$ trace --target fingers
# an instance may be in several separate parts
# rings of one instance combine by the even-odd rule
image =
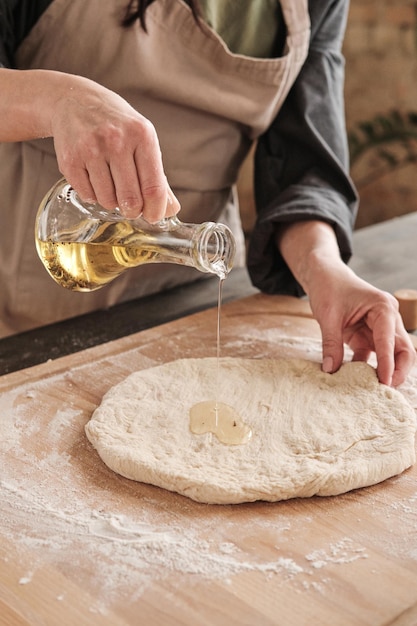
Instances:
[[[112,186],[111,191],[112,195],[111,202],[115,202],[122,214],[128,218],[134,218],[139,216],[143,211],[143,199],[138,176],[134,160],[128,155],[121,154],[115,163],[111,163],[111,178]]]
[[[381,291],[377,293],[365,315],[354,325],[346,331],[347,342],[353,350],[353,360],[360,360],[367,361],[372,351],[376,353],[377,365],[377,375],[380,382],[389,386],[397,386],[403,383],[416,360],[416,356],[414,348],[408,334],[404,328],[398,309],[397,303],[390,294]]]
[[[169,215],[176,215],[180,206],[168,184],[164,170],[159,142],[156,131],[152,123],[134,109],[123,99],[116,94],[90,81],[83,81],[78,85],[83,92],[83,97],[77,100],[65,98],[54,116],[52,125],[56,153],[60,170],[84,201],[97,202],[105,208],[111,210],[118,206],[122,214],[130,219],[141,215],[150,222],[156,222]]]
[[[176,215],[179,211],[181,207],[179,202],[175,195],[171,189],[172,188],[168,187],[167,203],[166,210],[166,217],[170,217]]]
[[[165,216],[168,196],[168,185],[162,164],[162,160],[158,141],[154,127],[144,117],[139,126],[133,125],[132,132],[139,134],[132,145],[124,142],[121,131],[117,132],[113,129],[113,134],[101,139],[104,146],[100,152],[90,155],[85,166],[93,192],[98,202],[105,208],[110,210],[118,206],[122,214],[129,218],[134,218],[141,215],[150,222],[157,222]]]
[[[71,176],[68,172],[66,175],[66,178],[70,185],[75,189],[76,189],[79,196],[84,202],[92,204],[98,202],[98,200],[96,196],[88,174],[87,169],[81,168]],[[63,174],[63,167],[59,169]]]
[[[84,171],[86,171],[95,201],[108,210],[112,210],[117,206],[117,202],[114,190],[114,186],[112,176],[109,165],[103,159],[92,161]],[[85,198],[77,182],[72,185],[83,200],[89,200]]]
[[[128,218],[133,219],[141,215],[148,221],[152,223],[177,214],[180,209],[180,204],[163,174],[163,181],[158,189],[154,188],[153,192],[149,193],[149,189],[144,189],[140,186],[138,173],[132,161],[124,163],[122,158],[118,168],[114,168],[114,174],[107,163],[96,163],[90,167],[89,171],[80,168],[75,175],[67,176],[68,181],[77,191],[82,200],[91,203],[97,202],[106,209],[111,210],[118,206],[122,214]],[[120,171],[124,171],[121,177]]]
[[[395,345],[390,354],[379,353],[377,347],[375,350],[377,357],[377,374],[380,382],[389,386],[397,387],[403,383],[414,364],[416,360],[415,350],[408,338],[400,337],[396,336]]]
[[[416,352],[409,338],[407,337],[406,345],[397,352],[395,356],[395,367],[391,382],[392,386],[396,387],[400,385],[405,381],[408,374],[416,361]]]
[[[371,307],[365,318],[366,323],[372,334],[373,344],[377,360],[377,373],[379,381],[384,384],[392,386],[397,386],[404,382],[416,359],[415,351],[411,341],[404,327],[398,308],[398,302],[392,295],[385,292],[379,292],[376,306]]]
[[[416,361],[416,354],[408,334],[405,330],[398,309],[398,301],[390,294],[376,288],[360,278],[343,266],[334,263],[318,280],[310,280],[308,293],[312,310],[321,328],[323,352],[323,371],[331,373],[337,371],[343,360],[343,345],[347,343],[353,352],[353,360],[367,362],[372,352],[376,354],[378,379],[383,384],[397,386],[402,384]]]
[[[323,359],[322,368],[324,372],[332,373],[338,370],[343,361],[344,352],[343,347],[345,343],[349,345],[353,352],[352,360],[367,362],[372,352],[375,352],[377,361],[377,375],[380,382],[389,386],[397,386],[403,383],[416,360],[415,350],[407,333],[404,328],[398,309],[397,303],[390,294],[371,288],[367,297],[369,304],[364,303],[363,292],[359,292],[361,296],[348,317],[335,307],[323,309],[318,319],[320,324],[322,335]]]
[[[382,304],[378,310],[377,314],[370,314],[368,324],[372,330],[373,342],[377,360],[377,374],[380,382],[390,386],[392,383],[392,379],[395,368],[395,353],[396,331],[397,314],[390,306],[386,306]]]
[[[336,327],[329,327],[323,328],[322,326],[322,347],[323,355],[322,370],[327,373],[333,373],[339,369],[342,363],[344,353],[342,332]]]

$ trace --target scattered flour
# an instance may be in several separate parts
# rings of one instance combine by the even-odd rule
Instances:
[[[306,555],[306,560],[310,562],[313,568],[320,569],[331,563],[341,564],[342,563],[350,563],[359,559],[368,557],[364,548],[360,547],[355,548],[351,539],[349,538],[344,538],[336,543],[330,545],[328,549],[320,549]]]
[[[20,578],[18,582],[19,582],[20,585],[25,585],[31,582],[33,574],[31,573],[30,573],[25,577]]]
[[[0,519],[3,532],[15,543],[41,555],[39,562],[67,562],[72,569],[84,568],[86,559],[93,565],[97,586],[106,596],[134,585],[136,595],[142,593],[153,581],[162,579],[176,573],[199,576],[210,579],[228,579],[233,575],[250,571],[266,574],[285,574],[288,578],[302,572],[303,568],[292,559],[279,556],[263,560],[249,557],[235,543],[228,541],[219,541],[214,527],[212,538],[202,539],[200,526],[190,524],[185,532],[183,525],[163,524],[154,525],[148,521],[137,521],[128,516],[90,509],[75,501],[75,493],[67,494],[73,499],[71,508],[56,508],[55,496],[40,489],[27,492],[19,486],[18,481],[12,483],[2,480],[0,484],[3,504]],[[18,581],[21,585],[31,581],[33,575],[28,573]],[[271,522],[262,525],[257,522],[258,531],[262,532],[262,526],[270,532]],[[141,517],[145,519],[150,515],[143,510]],[[210,529],[206,524],[204,530],[206,536]]]

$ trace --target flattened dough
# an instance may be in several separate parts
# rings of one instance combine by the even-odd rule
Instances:
[[[130,479],[159,486],[204,503],[239,503],[259,500],[276,501],[299,497],[335,495],[380,482],[403,471],[415,462],[416,415],[400,392],[378,383],[374,369],[365,363],[347,363],[334,375],[323,374],[320,364],[300,359],[264,360],[233,358],[221,358],[218,400],[231,405],[252,429],[254,435],[246,445],[230,446],[220,443],[213,434],[194,435],[189,429],[189,409],[194,403],[212,399],[216,377],[216,358],[178,360],[132,374],[108,392],[86,426],[87,436],[106,465],[117,473]]]

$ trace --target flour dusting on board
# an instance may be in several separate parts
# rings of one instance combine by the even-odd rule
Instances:
[[[201,583],[201,579],[233,582],[233,578],[251,572],[263,577],[266,582],[279,579],[281,585],[290,585],[301,594],[307,589],[330,595],[333,591],[332,572],[334,567],[348,567],[356,560],[370,558],[363,544],[373,542],[376,549],[387,550],[392,543],[389,515],[397,506],[402,512],[402,529],[396,536],[396,556],[417,560],[417,543],[409,540],[417,528],[417,492],[405,474],[393,479],[406,485],[409,494],[389,506],[383,501],[383,486],[366,489],[360,497],[368,500],[370,517],[374,516],[381,530],[379,536],[365,537],[359,514],[360,508],[355,493],[328,500],[325,508],[323,499],[229,506],[205,506],[168,492],[120,478],[104,466],[85,438],[84,427],[99,400],[85,390],[86,367],[80,366],[70,372],[19,387],[0,396],[0,462],[2,470],[0,480],[0,530],[23,556],[28,549],[36,558],[29,571],[21,571],[16,583],[30,585],[39,569],[49,564],[75,581],[87,580],[104,608],[124,598],[133,602],[156,583],[167,578],[191,585]],[[330,525],[326,537],[309,533],[317,518],[327,519],[337,511],[342,516],[347,503],[350,515],[358,514],[350,537],[338,534]],[[261,358],[270,342],[278,343],[278,335],[271,330],[264,346],[253,328],[226,346],[229,352],[244,353],[250,342],[258,346],[254,358]],[[281,338],[281,348],[291,356],[307,344],[312,359],[320,360],[321,342],[295,338]],[[416,379],[402,386],[404,395],[417,407]],[[90,410],[80,410],[77,398],[82,392]],[[122,366],[127,353],[114,357],[112,367]],[[56,398],[56,408],[50,413],[51,394]],[[65,589],[61,589],[56,601],[65,599]]]

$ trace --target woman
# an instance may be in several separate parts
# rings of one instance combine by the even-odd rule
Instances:
[[[36,258],[32,232],[37,205],[46,191],[62,173],[84,200],[97,201],[109,210],[117,204],[129,218],[140,213],[151,222],[181,210],[180,219],[189,222],[212,220],[229,223],[240,246],[239,262],[243,264],[243,241],[234,192],[238,171],[253,142],[257,140],[255,163],[255,189],[258,217],[249,248],[248,266],[254,284],[268,293],[307,294],[323,336],[323,370],[334,373],[343,361],[343,340],[352,347],[355,359],[366,360],[373,350],[377,355],[379,380],[385,384],[400,385],[415,360],[414,351],[401,322],[394,298],[359,279],[346,265],[351,253],[350,240],[356,209],[356,193],[347,174],[348,160],[343,113],[343,63],[341,48],[348,7],[347,0],[247,0],[237,3],[232,0],[140,0],[126,5],[127,0],[0,0],[1,46],[0,90],[1,226],[1,318],[17,330],[77,314],[195,279],[194,271],[187,268],[146,266],[128,272],[105,290],[84,295],[66,292],[51,281]]]

